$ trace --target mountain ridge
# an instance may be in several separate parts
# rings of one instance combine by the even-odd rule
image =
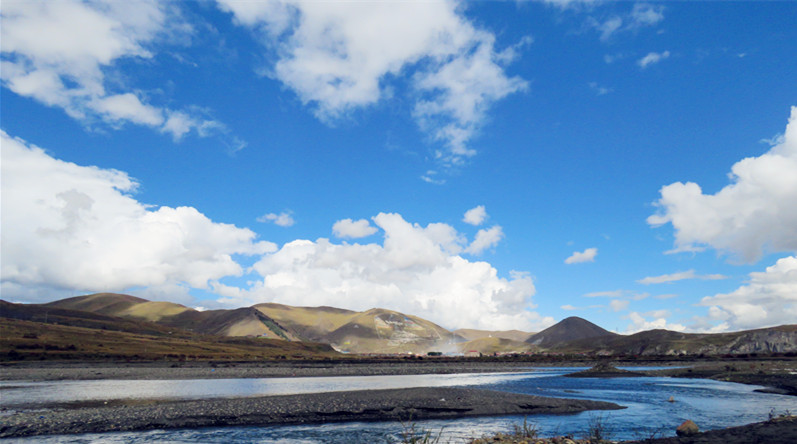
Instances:
[[[797,353],[797,324],[737,332],[712,334],[698,333],[682,333],[665,330],[652,330],[629,335],[613,333],[583,318],[569,317],[537,333],[464,329],[450,331],[421,317],[381,308],[374,308],[361,312],[333,307],[297,307],[274,303],[263,303],[237,309],[200,311],[175,303],[149,300],[129,295],[109,293],[99,293],[54,301],[39,306],[50,309],[74,310],[152,323],[202,334],[232,337],[256,337],[293,342],[312,342],[328,344],[338,352],[363,354],[421,354],[429,352],[460,353],[475,351],[483,354],[514,353],[567,353],[613,355],[658,355],[752,353]]]

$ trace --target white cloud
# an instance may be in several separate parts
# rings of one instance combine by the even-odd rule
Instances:
[[[668,283],[683,280],[693,279],[710,280],[719,280],[728,278],[726,276],[719,274],[699,275],[695,273],[695,270],[688,270],[686,271],[673,273],[658,276],[646,277],[637,281],[638,283],[646,285],[655,284]]]
[[[691,182],[670,184],[660,189],[661,197],[656,203],[660,211],[646,219],[650,225],[655,226],[671,223],[675,231],[675,245],[677,251],[687,251],[704,246],[731,253],[748,262],[757,261],[765,251],[797,252],[797,155],[797,107],[792,107],[790,119],[780,143],[761,156],[746,158],[733,165],[731,176],[733,182],[714,194],[704,194],[698,184]]]
[[[615,16],[601,23],[596,24],[597,29],[601,32],[600,39],[601,41],[605,41],[609,40],[612,35],[620,29],[623,23],[623,19]]]
[[[85,123],[90,123],[99,120],[116,127],[126,122],[151,127],[179,139],[192,128],[207,127],[209,122],[220,128],[220,123],[206,120],[187,111],[175,111],[148,104],[140,92],[122,91],[110,91],[106,75],[114,70],[118,60],[145,60],[153,58],[152,46],[177,34],[189,32],[190,27],[183,23],[167,3],[150,0],[141,0],[134,2],[60,0],[56,1],[9,1],[3,3],[0,45],[2,52],[1,84],[17,94],[34,99],[46,105],[62,108],[68,115]],[[174,113],[180,113],[182,126],[172,119]]]
[[[650,52],[645,56],[637,61],[638,66],[643,69],[645,69],[649,66],[661,62],[661,61],[670,57],[670,51],[664,51],[660,53],[654,52]]]
[[[160,126],[164,121],[162,110],[141,103],[138,97],[131,93],[125,93],[96,99],[91,103],[91,107],[96,111],[102,114],[110,121],[130,121],[134,123],[151,126]],[[175,128],[176,131],[184,132]]]
[[[406,75],[409,80],[411,100],[416,101],[413,114],[421,128],[446,145],[446,149],[437,151],[437,156],[443,163],[456,164],[476,153],[468,144],[478,130],[490,105],[508,95],[526,89],[528,83],[517,77],[509,77],[502,66],[517,54],[517,48],[496,51],[494,35],[471,24],[460,12],[461,4],[454,2],[311,2],[291,0],[258,3],[218,0],[219,8],[232,13],[235,23],[254,29],[268,50],[273,50],[276,60],[269,75],[277,79],[294,91],[303,103],[313,106],[317,117],[325,121],[332,121],[355,110],[374,105],[397,91],[398,77]],[[531,40],[524,38],[521,45]]]
[[[627,309],[631,301],[627,300],[623,300],[615,299],[611,301],[610,302],[610,307],[612,311],[617,312]]]
[[[276,213],[269,213],[264,215],[257,218],[257,221],[263,223],[271,222],[281,227],[289,227],[294,225],[295,221],[292,216],[292,212],[288,211],[285,211],[278,214]]]
[[[780,259],[773,265],[769,267],[763,272],[756,272],[750,273],[750,279],[746,284],[727,294],[719,294],[701,299],[700,305],[709,307],[709,321],[721,321],[723,329],[737,330],[766,327],[784,324],[793,324],[797,318],[797,256],[789,256]]]
[[[344,219],[336,222],[333,226],[333,232],[336,237],[341,238],[361,238],[369,236],[379,231],[375,227],[371,226],[368,220],[362,219],[355,221],[351,219]]]
[[[671,316],[671,312],[669,310],[665,309],[658,309],[660,310],[655,310],[643,313],[642,315],[646,317],[661,318],[667,318]]]
[[[336,244],[322,238],[315,241],[297,240],[284,244],[278,252],[265,255],[252,267],[262,278],[246,289],[218,284],[214,289],[222,296],[220,302],[236,306],[267,302],[316,306],[327,305],[357,310],[381,307],[418,315],[449,328],[468,326],[487,329],[516,329],[536,330],[553,324],[553,319],[530,311],[534,307],[531,300],[535,290],[532,280],[526,273],[511,272],[509,278],[498,277],[497,270],[485,261],[471,262],[458,255],[462,238],[453,228],[445,224],[430,224],[425,227],[407,222],[398,214],[381,213],[373,218],[374,224],[385,233],[383,243],[355,244]]]
[[[591,17],[588,24],[596,29],[600,34],[600,40],[604,42],[609,41],[615,35],[622,32],[637,31],[644,27],[654,26],[664,20],[664,7],[659,5],[654,5],[643,3],[635,3],[632,9],[629,13],[620,15],[613,15],[602,22]]]
[[[136,201],[131,194],[137,189],[137,182],[121,171],[82,166],[55,159],[43,150],[2,132],[2,215],[1,279],[4,298],[36,299],[47,293],[52,300],[58,292],[81,291],[121,291],[133,287],[150,287],[150,292],[182,293],[181,287],[207,288],[210,281],[242,274],[244,269],[231,257],[236,254],[260,254],[277,249],[274,244],[257,240],[253,231],[212,221],[192,207],[152,207]]]
[[[666,317],[662,317],[654,318],[650,320],[637,312],[630,312],[627,318],[631,320],[631,324],[629,324],[626,330],[625,334],[631,334],[654,329],[663,329],[680,332],[686,330],[686,327],[680,324],[676,324],[668,323]]]
[[[478,231],[473,241],[465,250],[466,253],[478,255],[488,249],[493,247],[499,243],[504,236],[501,226],[496,225],[488,229],[482,229]]]
[[[652,26],[657,24],[664,20],[664,7],[660,5],[654,5],[643,3],[635,3],[630,15],[630,28],[637,28],[645,26]]]
[[[432,170],[428,170],[425,174],[421,176],[421,180],[428,183],[436,185],[441,185],[446,183],[445,179],[441,179],[437,178],[439,172]]]
[[[592,292],[584,295],[584,297],[619,297],[623,296],[626,292],[625,290],[613,290],[615,291],[610,291]]]
[[[540,2],[559,7],[559,8],[564,9],[571,8],[588,7],[593,4],[599,3],[601,0],[534,0]]]
[[[463,221],[471,225],[477,226],[482,224],[488,217],[484,206],[480,205],[465,212],[463,219]]]
[[[596,95],[600,96],[609,94],[609,93],[613,92],[613,89],[611,88],[599,85],[597,82],[591,82],[587,85],[594,91]]]
[[[564,305],[563,304],[560,308],[564,310],[571,311],[578,310],[581,308],[568,304]]]
[[[576,251],[569,257],[563,261],[567,264],[572,264],[590,262],[594,262],[595,257],[598,251],[597,248],[588,248],[582,252]]]

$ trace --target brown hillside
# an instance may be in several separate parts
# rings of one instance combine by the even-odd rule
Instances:
[[[179,329],[150,322],[42,305],[14,304],[0,300],[0,360],[7,361],[55,359],[98,360],[155,360],[159,359],[180,360],[250,360],[286,358],[316,359],[340,356],[327,345],[311,343],[297,343],[258,338],[233,338],[198,334]]]
[[[253,307],[247,307],[232,310],[186,311],[171,317],[162,318],[160,322],[166,325],[171,325],[181,328],[205,334],[224,336],[253,336],[295,341],[296,337],[293,333],[283,328],[276,322]]]
[[[443,344],[451,342],[452,334],[438,325],[420,318],[384,309],[372,309],[365,312],[356,314],[351,320],[326,336],[325,341],[333,345],[336,349],[349,352],[366,353],[422,353],[438,349]]]
[[[703,354],[708,355],[758,353],[784,353],[797,352],[797,325],[784,325],[776,327],[728,333],[708,334],[692,334],[663,330],[651,330],[629,335],[617,335],[574,341],[560,345],[556,349],[564,351],[583,352],[600,352],[604,354],[649,355],[676,355],[683,354],[690,355]]]
[[[282,327],[292,332],[299,338],[306,340],[324,342],[327,335],[351,320],[358,312],[330,307],[295,307],[273,303],[262,303],[252,307],[279,323]]]
[[[55,301],[47,304],[43,304],[44,306],[78,310],[108,315],[116,316],[136,305],[151,302],[147,300],[129,295],[110,293],[99,293],[89,295],[74,297]]]
[[[609,336],[618,336],[584,319],[577,317],[569,317],[556,324],[530,337],[526,342],[540,347],[547,348],[558,346],[572,341]]]
[[[226,336],[254,336],[286,340],[297,340],[297,335],[281,327],[278,323],[254,308],[244,308],[229,310],[198,311],[182,305],[169,302],[153,301],[123,294],[101,293],[60,300],[45,305],[49,307],[58,307],[145,321],[156,322],[160,324],[204,334]]]

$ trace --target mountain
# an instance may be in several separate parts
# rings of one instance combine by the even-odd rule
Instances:
[[[0,300],[0,361],[39,360],[48,359],[113,360],[256,360],[286,358],[317,359],[340,357],[328,344],[293,342],[262,338],[235,338],[227,336],[206,335],[148,321],[58,307],[48,304],[15,304]],[[114,304],[98,303],[92,306],[99,310]],[[120,298],[122,302],[142,303],[136,300]],[[93,302],[113,302],[110,298],[105,300]]]
[[[77,310],[129,319],[143,320],[204,334],[226,336],[256,336],[275,339],[297,340],[297,335],[283,328],[276,322],[258,310],[250,307],[228,310],[199,311],[182,305],[169,302],[152,301],[128,295],[109,293],[100,293],[90,295],[74,297],[42,305],[45,307]]]
[[[417,317],[383,309],[372,309],[365,312],[355,314],[347,322],[325,336],[325,341],[331,344],[335,349],[346,352],[367,353],[423,353],[440,349],[455,342],[454,335],[445,329],[429,321]]]
[[[376,308],[362,312],[329,307],[299,307],[270,303],[235,309],[200,311],[175,303],[150,301],[130,295],[100,293],[65,299],[42,305],[3,304],[1,317],[27,322],[57,324],[78,328],[99,329],[155,336],[181,333],[192,337],[207,335],[215,337],[268,339],[297,343],[323,343],[345,353],[380,353],[399,354],[438,351],[446,353],[461,353],[474,350],[484,354],[519,352],[545,352],[614,355],[712,355],[754,353],[797,353],[797,325],[719,334],[687,334],[664,330],[652,330],[630,335],[617,335],[579,317],[570,317],[536,334],[517,331],[493,331],[462,329],[451,332],[425,319],[389,310]]]
[[[252,306],[265,315],[273,319],[292,332],[301,340],[324,341],[327,335],[349,321],[353,317],[359,313],[355,311],[323,306],[319,307],[296,307],[273,303],[264,303]]]
[[[498,338],[521,342],[525,341],[535,333],[531,333],[517,330],[497,331],[493,331],[473,329],[458,329],[453,331],[453,333],[467,341],[471,341],[484,338]]]
[[[612,337],[618,335],[608,331],[586,320],[578,317],[569,317],[556,324],[528,338],[525,342],[544,348],[549,348],[564,344],[572,341],[602,337]]]
[[[329,307],[295,307],[271,303],[260,304],[250,307],[228,310],[198,311],[182,305],[166,302],[155,302],[123,294],[101,293],[70,298],[49,303],[46,307],[80,310],[128,319],[156,322],[161,325],[178,328],[203,334],[227,336],[253,336],[294,341],[320,342],[330,344],[338,350],[350,353],[426,353],[463,340],[438,325],[418,317],[382,309],[372,309],[365,312],[359,312]]]
[[[560,345],[553,349],[564,352],[598,353],[605,355],[712,355],[758,353],[797,353],[797,325],[784,325],[776,327],[728,333],[704,334],[691,334],[657,329],[629,335],[617,335],[572,341]]]

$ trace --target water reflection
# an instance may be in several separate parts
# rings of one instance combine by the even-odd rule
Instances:
[[[40,404],[81,401],[103,401],[133,399],[159,399],[178,400],[298,394],[345,391],[423,387],[480,386],[530,378],[550,376],[554,371],[541,372],[431,375],[400,375],[282,378],[210,379],[175,380],[100,380],[44,382],[0,382],[1,403],[4,407],[33,406]]]

